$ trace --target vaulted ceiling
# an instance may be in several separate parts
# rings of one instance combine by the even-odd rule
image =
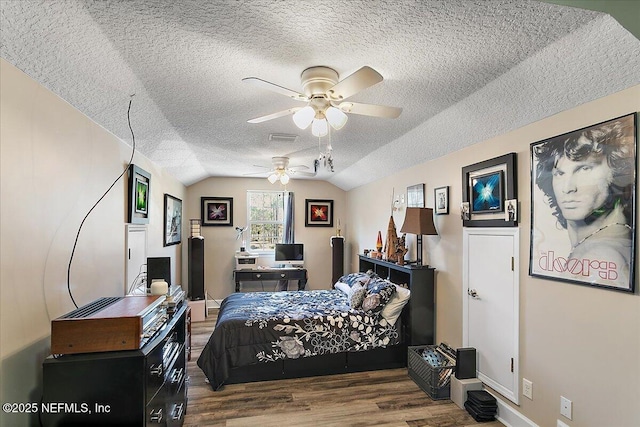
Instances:
[[[132,141],[125,114],[132,94],[131,120],[138,150],[186,185],[214,176],[245,176],[266,170],[274,156],[290,156],[292,164],[305,165],[312,171],[314,161],[330,140],[296,128],[290,115],[254,125],[246,120],[301,105],[283,95],[242,82],[244,77],[257,77],[301,93],[300,73],[308,67],[322,65],[335,69],[343,79],[366,64],[379,72],[385,80],[350,97],[351,101],[402,107],[402,114],[395,120],[351,114],[344,128],[330,133],[335,172],[321,168],[315,177],[294,179],[323,179],[347,190],[401,169],[423,162],[640,83],[640,41],[606,13],[528,0],[408,0],[382,1],[354,0],[258,0],[102,1],[96,0],[2,1],[0,18],[1,56],[38,81],[128,144]],[[272,140],[271,134],[297,134],[294,141]]]

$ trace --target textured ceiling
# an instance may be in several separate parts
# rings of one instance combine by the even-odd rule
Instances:
[[[640,41],[604,13],[526,0],[361,1],[356,0],[292,1],[259,0],[123,1],[1,1],[1,56],[54,92],[127,143],[131,141],[125,114],[131,94],[135,94],[131,115],[138,150],[187,185],[212,176],[238,176],[263,170],[253,165],[269,166],[271,157],[289,155],[292,163],[312,166],[319,153],[319,141],[284,117],[258,124],[248,124],[246,120],[304,104],[242,82],[242,77],[257,77],[300,92],[300,73],[309,66],[326,65],[338,71],[342,79],[367,64],[382,74],[384,81],[351,97],[351,101],[403,107],[398,120],[352,115],[344,128],[331,134],[336,172],[321,171],[315,176],[348,190],[395,171],[429,160],[611,93],[640,83]],[[269,142],[270,133],[298,134],[296,142]]]

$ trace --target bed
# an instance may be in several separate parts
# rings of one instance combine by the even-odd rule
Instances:
[[[197,361],[214,390],[218,390],[225,384],[393,368],[406,366],[407,351],[405,323],[403,319],[403,309],[410,296],[410,291],[369,273],[352,273],[341,278],[334,289],[326,290],[235,293],[223,300],[214,330]]]

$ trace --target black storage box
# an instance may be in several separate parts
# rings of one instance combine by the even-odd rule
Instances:
[[[408,346],[408,373],[415,383],[434,400],[447,399],[450,397],[450,379],[454,372],[455,368],[455,361],[440,354],[435,351],[438,346],[432,345],[426,346]]]

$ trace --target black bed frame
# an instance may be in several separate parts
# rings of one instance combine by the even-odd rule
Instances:
[[[225,384],[245,383],[249,382],[308,377],[375,370],[407,367],[407,345],[398,345],[385,348],[379,348],[367,351],[337,353],[296,359],[289,359],[251,365],[232,369],[230,375]]]

